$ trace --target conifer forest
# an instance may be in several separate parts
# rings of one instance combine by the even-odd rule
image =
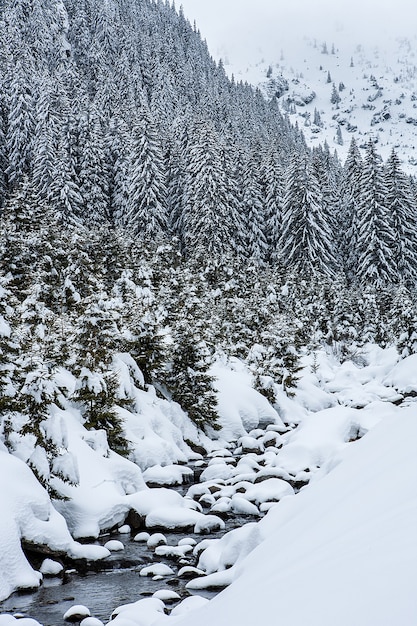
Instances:
[[[296,388],[301,356],[324,346],[342,360],[352,358],[366,342],[396,346],[403,358],[417,351],[417,182],[401,170],[401,156],[394,151],[384,163],[371,139],[361,153],[353,138],[344,164],[326,145],[308,149],[300,129],[291,125],[273,97],[267,99],[254,87],[228,78],[221,62],[214,62],[199,32],[169,0],[0,0],[0,410],[4,443],[13,454],[18,436],[31,434],[36,442],[28,463],[53,496],[52,476],[76,483],[62,453],[65,443],[48,428],[49,406],[68,400],[81,409],[87,428],[106,430],[110,448],[128,457],[129,448],[116,407],[132,408],[134,401],[120,384],[113,355],[128,353],[135,384],[145,389],[152,384],[158,397],[177,401],[197,426],[209,434],[218,428],[214,379],[208,371],[217,355],[242,359],[253,374],[255,387],[274,405],[276,384],[290,396]],[[55,374],[61,367],[71,372],[78,382],[70,393]]]

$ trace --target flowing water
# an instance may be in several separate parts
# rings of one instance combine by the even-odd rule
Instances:
[[[45,578],[41,587],[36,591],[15,593],[0,604],[0,613],[22,614],[36,619],[45,626],[60,626],[66,623],[63,618],[64,613],[75,604],[82,604],[89,608],[92,616],[96,617],[106,623],[110,618],[112,611],[120,605],[136,601],[148,596],[161,589],[170,589],[177,592],[183,598],[191,594],[184,588],[188,580],[172,575],[159,580],[140,576],[139,569],[154,562],[162,562],[168,564],[176,571],[183,565],[172,559],[155,556],[153,549],[149,549],[145,543],[134,542],[133,537],[136,533],[132,532],[132,536],[124,534],[104,535],[96,543],[102,545],[111,538],[121,540],[125,546],[124,552],[113,553],[107,560],[106,571],[80,573],[74,570],[67,570],[63,578]],[[226,532],[248,522],[248,519],[235,516],[226,520],[226,530],[208,535],[194,535],[190,533],[180,533],[164,532],[168,545],[177,545],[178,541],[185,536],[195,538],[198,543],[202,539],[220,537]],[[189,486],[176,488],[182,495]],[[194,557],[190,556],[190,564],[195,565]],[[216,594],[206,593],[205,596],[209,597]]]

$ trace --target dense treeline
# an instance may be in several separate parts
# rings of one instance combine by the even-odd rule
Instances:
[[[139,368],[130,372],[134,384],[145,389],[152,385],[160,396],[178,401],[200,428],[217,428],[215,384],[208,367],[219,354],[241,358],[253,372],[255,386],[275,404],[277,386],[293,394],[302,354],[324,344],[340,359],[357,358],[361,346],[369,341],[397,345],[404,356],[417,349],[417,313],[414,295],[417,269],[417,215],[414,183],[403,174],[396,153],[383,165],[370,141],[363,159],[354,140],[344,167],[326,146],[309,151],[300,132],[281,115],[276,100],[267,101],[249,86],[227,79],[223,67],[212,60],[199,34],[168,2],[141,0],[0,0],[0,411],[3,441],[13,453],[21,437],[32,437],[28,461],[46,485],[53,474],[68,479],[64,460],[65,440],[52,434],[48,422],[51,408],[70,402],[81,410],[86,427],[105,430],[112,450],[130,453],[116,406],[137,410],[119,379],[114,355],[129,354]],[[69,372],[77,384],[70,390],[62,385],[62,372]]]
[[[0,409],[3,440],[12,452],[25,436],[31,436],[34,449],[28,460],[39,476],[66,476],[56,463],[62,456],[63,441],[58,442],[47,423],[50,409],[70,403],[81,411],[86,427],[106,431],[110,447],[122,454],[130,453],[117,407],[140,412],[119,377],[117,356],[126,353],[139,368],[129,371],[134,385],[147,390],[151,384],[160,396],[178,401],[198,426],[211,432],[217,427],[215,382],[208,368],[221,355],[242,359],[253,373],[255,386],[279,409],[277,389],[294,394],[302,356],[325,345],[339,360],[352,359],[360,363],[361,347],[368,342],[397,346],[404,357],[417,349],[417,308],[405,285],[359,289],[348,286],[343,276],[304,280],[295,272],[248,263],[242,272],[234,259],[207,259],[207,263],[181,257],[175,244],[144,244],[124,231],[103,226],[94,230],[71,224],[64,228],[56,211],[34,210],[28,184],[3,215],[0,232]],[[76,383],[71,387],[62,384],[68,371]]]
[[[167,242],[176,237],[180,251],[188,257],[229,257],[261,265],[281,263],[297,271],[334,276],[342,271],[350,282],[386,284],[401,281],[414,286],[417,272],[416,207],[414,188],[402,171],[395,151],[384,167],[370,141],[363,161],[354,141],[344,168],[326,146],[309,152],[299,131],[290,127],[273,98],[269,103],[248,85],[228,80],[221,63],[215,64],[198,32],[168,2],[144,0],[5,0],[0,8],[0,196],[2,204],[13,201],[24,179],[37,203],[58,210],[64,223],[82,223],[92,227],[106,224],[122,228],[140,240]]]

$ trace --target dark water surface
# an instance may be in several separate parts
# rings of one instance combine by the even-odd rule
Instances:
[[[20,613],[38,620],[45,626],[60,626],[68,623],[63,620],[64,613],[75,604],[82,604],[89,608],[93,617],[97,617],[105,623],[109,621],[112,611],[120,605],[142,599],[161,589],[170,589],[177,592],[183,598],[191,594],[184,588],[189,579],[178,579],[176,574],[155,581],[150,577],[139,576],[139,569],[154,562],[162,562],[168,564],[176,573],[183,565],[174,560],[155,556],[153,549],[149,549],[146,544],[135,542],[127,535],[116,534],[104,537],[98,542],[103,544],[110,539],[120,539],[126,547],[123,552],[113,553],[109,558],[115,568],[107,571],[80,573],[74,571],[66,573],[64,578],[45,578],[41,587],[33,592],[23,592],[15,593],[6,600],[0,603],[0,613]],[[168,532],[164,533],[169,545],[176,545],[181,538],[193,536],[198,541],[207,538],[217,538],[229,530],[248,521],[236,518],[228,521],[226,531],[205,535],[198,535]],[[117,566],[121,560],[137,561],[137,565],[126,568]],[[215,593],[203,593],[207,597],[212,597]],[[191,564],[195,563],[190,556]]]
[[[136,533],[132,531],[132,535],[115,533],[103,536],[95,543],[103,545],[110,539],[118,539],[125,545],[124,552],[116,552],[106,559],[106,571],[80,573],[74,570],[67,570],[63,578],[45,578],[41,587],[35,591],[14,593],[6,600],[0,603],[0,614],[9,613],[20,613],[37,620],[45,626],[60,626],[68,623],[63,620],[64,613],[74,605],[82,604],[89,608],[92,615],[105,623],[109,621],[112,611],[120,605],[140,600],[161,589],[170,589],[177,592],[182,598],[192,595],[184,588],[189,579],[179,578],[175,574],[155,581],[150,577],[141,577],[138,572],[145,566],[155,562],[167,563],[176,573],[185,563],[163,557],[156,556],[153,549],[148,548],[146,544],[132,541]],[[227,520],[225,530],[207,535],[196,535],[184,532],[161,531],[167,539],[168,545],[175,546],[182,537],[192,537],[198,542],[207,538],[218,538],[230,530],[246,523],[252,520],[235,515]],[[174,489],[183,495],[189,487],[184,485]],[[195,565],[195,559],[192,554],[186,557],[190,565]],[[202,592],[205,597],[212,597],[216,593]]]

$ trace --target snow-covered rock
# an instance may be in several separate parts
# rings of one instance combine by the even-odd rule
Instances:
[[[64,567],[60,562],[47,558],[41,563],[40,571],[43,576],[59,576],[63,571]]]
[[[91,612],[86,606],[82,605],[74,605],[64,613],[63,618],[64,620],[72,622],[78,622],[83,619],[91,616]]]
[[[67,554],[75,558],[100,559],[105,557],[110,553],[100,546],[84,546],[74,541],[69,532],[65,520],[52,505],[48,494],[38,482],[32,472],[24,462],[0,449],[0,598],[4,599],[17,589],[32,588],[39,586],[43,575],[33,570],[26,559],[21,547],[21,539],[30,544],[47,547],[49,551],[59,554]]]
[[[156,563],[146,566],[139,571],[140,576],[161,576],[163,577],[171,575],[175,573],[173,569],[167,565],[163,563]]]
[[[115,552],[122,551],[124,550],[124,545],[121,541],[115,540],[108,540],[103,546],[111,552]]]
[[[146,469],[143,473],[143,478],[147,484],[159,486],[173,486],[182,484],[193,477],[193,472],[189,467],[172,464],[164,467],[160,465],[156,465]]]

